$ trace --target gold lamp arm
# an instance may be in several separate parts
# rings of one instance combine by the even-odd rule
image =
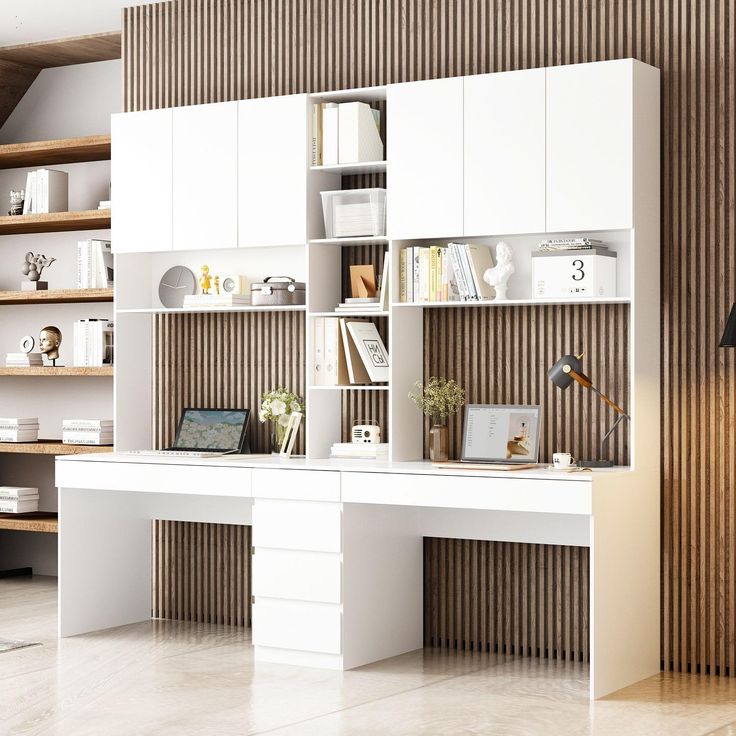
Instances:
[[[584,374],[576,372],[569,366],[565,366],[563,370],[572,378],[582,386],[590,389],[619,414],[625,418],[630,419],[629,415],[619,406],[615,403],[606,395],[592,385],[592,381]]]

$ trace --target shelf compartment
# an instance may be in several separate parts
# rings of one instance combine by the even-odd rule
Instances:
[[[43,291],[0,291],[0,305],[73,303],[102,302],[113,302],[114,292],[112,288],[106,289],[89,289],[54,289]]]
[[[360,162],[340,164],[311,166],[311,171],[329,173],[336,173],[347,176],[352,175],[378,173],[386,173],[386,160],[381,161]]]
[[[516,299],[480,301],[460,301],[396,302],[391,305],[396,308],[440,308],[491,307],[515,306],[561,305],[577,304],[582,305],[589,304],[628,304],[632,301],[630,297],[589,297],[591,298],[571,299],[560,298],[548,299]]]
[[[322,239],[314,239],[309,241],[309,244],[315,246],[345,246],[368,245],[388,245],[388,238],[384,236],[360,236],[362,237]]]
[[[0,217],[0,235],[45,233],[50,232],[63,232],[100,229],[111,229],[111,213],[110,209],[99,210],[73,211]]]
[[[16,367],[6,366],[0,366],[0,376],[25,377],[112,377],[114,374],[114,366],[108,365],[101,366],[27,366]]]
[[[31,512],[20,514],[0,514],[0,530],[10,530],[45,533],[58,533],[58,514],[55,512]]]
[[[359,317],[388,317],[391,313],[388,311],[377,311],[371,312],[349,311],[351,312],[343,311],[339,312],[331,311],[324,311],[320,312],[310,312],[309,317],[348,317],[352,318]]]
[[[314,385],[309,387],[309,390],[320,391],[388,391],[390,386],[381,384],[377,385],[359,385],[354,385],[324,386]]]
[[[112,446],[80,445],[73,445],[63,444],[61,440],[40,440],[36,442],[22,443],[0,443],[0,453],[15,454],[66,455],[88,454],[95,453],[110,453],[114,451]]]
[[[318,101],[333,102],[349,102],[354,101],[371,102],[386,99],[387,90],[387,86],[374,86],[330,91],[316,92],[310,94],[310,100],[314,102]]]
[[[207,308],[189,309],[157,307],[149,308],[139,308],[117,309],[117,314],[184,314],[207,313],[262,312],[306,311],[306,305],[265,306],[258,306],[248,305],[237,307]]]
[[[64,164],[109,160],[111,155],[111,135],[101,135],[0,145],[0,169],[24,168],[47,165]]]

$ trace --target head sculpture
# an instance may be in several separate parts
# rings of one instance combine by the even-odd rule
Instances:
[[[59,358],[59,350],[62,340],[62,334],[58,327],[49,325],[41,329],[39,343],[40,352],[46,355],[49,360],[54,361]]]

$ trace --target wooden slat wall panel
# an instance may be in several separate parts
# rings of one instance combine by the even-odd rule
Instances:
[[[250,626],[251,618],[251,527],[237,525],[154,520],[152,527],[152,617],[237,626]]]
[[[358,3],[339,0],[286,0],[266,3],[255,0],[180,0],[124,10],[123,47],[126,110],[349,87],[636,56],[662,70],[662,437],[662,659],[666,669],[736,673],[736,520],[732,488],[736,477],[734,353],[716,349],[722,322],[734,297],[736,136],[735,84],[736,12],[731,0],[557,0],[366,0]],[[579,413],[580,395],[568,391],[559,412]],[[519,318],[519,328],[529,330],[528,314]],[[575,319],[589,318],[593,310],[580,309]],[[445,337],[450,350],[457,336],[451,333]]]
[[[589,548],[431,538],[424,539],[424,640],[426,646],[581,661],[589,661],[589,613],[587,584],[589,564]]]
[[[173,440],[179,415],[184,407],[249,407],[252,413],[248,433],[252,452],[270,452],[270,423],[260,424],[257,415],[261,394],[278,386],[284,386],[303,396],[305,392],[305,315],[301,312],[255,312],[251,313],[167,314],[154,316],[154,366],[153,379],[155,387],[154,434],[157,447],[169,446]],[[296,452],[304,453],[304,433],[300,432]]]

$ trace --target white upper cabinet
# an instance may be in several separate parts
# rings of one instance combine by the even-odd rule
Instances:
[[[529,70],[471,76],[464,78],[464,235],[469,236],[545,232],[545,69]]]
[[[463,234],[463,77],[388,85],[387,89],[388,147],[387,170],[387,205],[388,233],[391,238],[455,237]]]
[[[632,144],[633,60],[619,60],[547,68],[547,217],[546,228],[547,232],[616,229],[633,227],[633,149]]]
[[[235,248],[237,244],[237,190],[238,182],[237,159],[237,101],[175,108],[173,114],[173,250],[193,250],[223,248]]]
[[[294,245],[306,244],[307,239],[307,158],[308,154],[307,95],[290,95],[270,98],[248,100],[239,102],[238,123],[238,229],[240,246]]]
[[[112,247],[116,253],[163,251],[172,249],[172,109],[117,114],[113,115],[111,125],[112,144],[111,165],[112,196],[114,200],[112,208]]]

